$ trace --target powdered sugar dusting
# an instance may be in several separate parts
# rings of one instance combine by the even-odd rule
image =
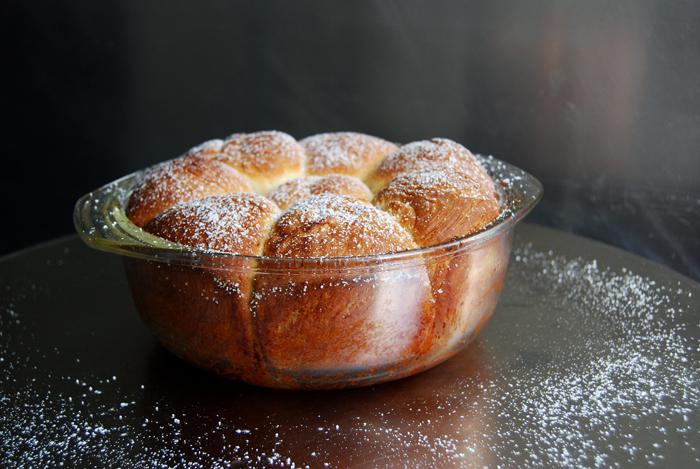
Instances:
[[[143,226],[154,217],[177,203],[200,199],[208,196],[239,192],[251,192],[251,185],[245,178],[233,169],[218,161],[194,155],[188,155],[165,163],[145,173],[143,178],[130,197],[127,209],[127,214],[132,221],[139,226]]]
[[[363,177],[370,171],[376,167],[383,158],[397,148],[394,144],[385,140],[368,135],[354,132],[320,133],[303,139],[300,143],[305,148],[307,155],[307,172],[311,175],[321,175],[335,173],[348,174]]]
[[[225,141],[221,150],[220,158],[251,178],[266,178],[273,179],[288,172],[296,175],[301,172],[304,156],[304,150],[293,137],[283,132],[271,130],[248,133],[240,133],[229,136]]]
[[[309,197],[291,206],[279,219],[272,231],[265,250],[266,255],[284,257],[335,257],[368,255],[399,251],[416,247],[410,235],[388,214],[366,203],[343,196],[326,193]]]
[[[290,135],[277,131],[232,134],[225,140],[211,140],[191,149],[185,156],[166,163],[148,173],[129,198],[127,216],[141,228],[159,214],[178,203],[201,199],[208,196],[254,191],[266,195],[283,209],[311,195],[331,193],[369,201],[373,193],[360,179],[367,177],[375,192],[390,182],[393,186],[390,197],[384,192],[385,199],[407,198],[435,208],[442,206],[446,210],[438,210],[447,225],[455,225],[449,212],[455,208],[461,209],[460,219],[469,221],[469,227],[453,226],[434,237],[422,232],[415,240],[421,247],[472,233],[497,218],[495,184],[472,154],[464,147],[450,140],[437,138],[427,141],[414,142],[397,149],[396,145],[379,138],[354,132],[323,133],[306,138],[299,143]],[[414,203],[401,200],[390,207],[386,201],[376,204],[377,208],[391,212],[413,233],[414,222],[406,223],[406,214],[395,214],[396,206],[409,209],[415,215]],[[212,242],[200,231],[196,240],[178,237],[180,243],[200,247],[223,243],[216,233],[212,233]],[[375,254],[395,252],[397,244],[389,242],[390,250],[379,252],[369,249]],[[359,240],[355,249],[340,248],[337,252],[361,252]],[[180,234],[197,231],[192,227],[185,230],[181,223],[177,230]],[[432,220],[422,220],[428,231],[436,231],[430,224]],[[228,230],[242,232],[247,228],[232,226]],[[329,252],[319,252],[319,257],[334,256]],[[211,226],[223,227],[214,220],[208,220]],[[214,217],[218,214],[213,210],[207,216]],[[415,243],[398,243],[414,247]],[[444,195],[451,195],[451,200],[445,200]],[[471,179],[469,184],[463,183],[465,178]],[[236,222],[232,216],[226,222]],[[326,175],[319,179],[314,174]],[[474,203],[478,199],[487,203]],[[287,236],[297,236],[290,231]]]
[[[274,203],[263,197],[255,194],[238,193],[232,195],[210,197],[177,205],[158,216],[145,227],[146,231],[171,241],[204,249],[251,255],[257,255],[262,241],[279,211]]]
[[[239,154],[246,157],[255,157],[266,158],[270,156],[270,153],[279,153],[283,155],[296,156],[299,152],[299,145],[291,135],[280,131],[271,130],[248,133],[236,133],[228,136],[225,140],[221,151],[225,154],[235,155]]]
[[[385,190],[401,193],[410,193],[433,202],[441,201],[444,194],[454,194],[459,193],[464,199],[474,199],[495,200],[495,195],[476,180],[457,173],[450,174],[442,168],[428,168],[424,170],[403,173],[396,177]]]
[[[320,180],[320,177],[310,176],[295,178],[279,186],[269,193],[268,197],[283,209],[298,201],[308,197],[311,195],[311,187]]]
[[[314,195],[326,193],[331,193],[339,195],[343,195],[368,202],[372,199],[372,195],[368,188],[360,179],[351,176],[336,174],[326,176],[308,176],[291,180],[279,186],[267,196],[276,203],[281,209],[285,209],[294,203]]]
[[[195,146],[186,152],[186,155],[191,156],[212,157],[218,154],[223,146],[224,141],[220,139],[211,139]]]
[[[412,235],[419,246],[430,246],[476,232],[495,220],[500,214],[498,199],[492,189],[486,186],[466,173],[456,172],[449,172],[444,168],[425,167],[424,169],[400,174],[395,178],[376,195],[373,202],[376,206],[393,214]]]
[[[529,348],[552,358],[550,363],[539,363],[513,383],[513,390],[503,394],[495,382],[489,386],[500,394],[491,404],[495,410],[510,409],[512,398],[520,402],[519,409],[508,410],[514,418],[502,429],[523,452],[535,452],[531,462],[548,465],[608,467],[622,461],[638,464],[663,464],[668,451],[689,451],[697,462],[697,412],[700,401],[700,370],[697,365],[698,343],[697,311],[688,310],[687,304],[694,293],[672,284],[661,284],[623,268],[619,270],[601,267],[596,260],[570,259],[547,252],[538,252],[527,245],[515,251],[514,280],[503,301],[515,298],[541,304],[540,315],[525,322],[514,341],[526,341],[532,344]],[[668,448],[671,440],[683,440],[683,447]],[[622,443],[610,444],[611,438]],[[558,341],[557,336],[568,337]]]
[[[493,182],[484,169],[467,149],[454,141],[442,138],[432,138],[434,139],[413,142],[405,145],[388,155],[374,173],[369,178],[369,185],[376,192],[395,177],[403,173],[436,168],[440,168],[452,174],[459,171],[467,175],[492,192],[494,192]]]
[[[68,465],[105,465],[127,467],[227,467],[238,465],[286,467],[411,466],[451,467],[582,466],[698,465],[698,414],[700,387],[697,305],[698,288],[692,284],[646,277],[627,269],[607,267],[591,259],[566,257],[525,244],[516,249],[499,311],[480,342],[439,368],[407,380],[366,389],[328,393],[298,393],[266,391],[244,386],[232,386],[162,358],[147,373],[131,376],[126,368],[120,372],[92,374],[80,364],[96,352],[105,353],[104,337],[81,336],[86,348],[79,348],[65,340],[41,341],[33,334],[36,321],[48,321],[51,315],[30,313],[32,301],[46,301],[49,285],[24,284],[14,279],[5,284],[0,315],[0,462],[5,466],[34,467]],[[86,257],[66,254],[46,261],[61,276],[66,266]],[[107,279],[95,271],[94,280],[83,280],[82,287],[95,288]],[[102,319],[116,325],[128,319],[113,312]],[[75,312],[65,311],[66,321],[81,320]],[[76,363],[75,371],[68,371],[67,363]]]

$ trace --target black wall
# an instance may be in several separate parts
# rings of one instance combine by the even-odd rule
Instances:
[[[401,142],[440,135],[458,140],[474,151],[493,154],[536,174],[545,184],[545,199],[529,219],[601,240],[646,256],[700,279],[700,3],[689,1],[509,1],[241,2],[224,0],[211,2],[177,1],[64,2],[12,1],[2,3],[3,111],[0,192],[4,208],[0,254],[72,231],[71,212],[74,201],[86,191],[151,163],[175,156],[196,142],[242,130],[280,129],[299,137],[325,130],[359,130]]]

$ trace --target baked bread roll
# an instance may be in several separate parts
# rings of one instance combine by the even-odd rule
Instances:
[[[217,264],[207,263],[200,270],[158,263],[137,263],[131,267],[131,276],[140,280],[132,283],[135,299],[145,321],[164,345],[190,362],[202,367],[216,370],[219,374],[241,377],[249,381],[262,382],[264,375],[254,338],[254,329],[249,307],[252,277],[250,273],[255,267],[255,260],[237,257],[219,259]],[[235,193],[230,195],[210,197],[177,205],[162,213],[145,226],[147,231],[170,241],[205,250],[213,250],[250,256],[260,256],[268,233],[280,211],[273,202],[257,194]]]
[[[313,195],[293,205],[277,220],[265,244],[264,255],[274,257],[309,258],[359,256],[375,255],[412,249],[417,246],[411,237],[393,217],[369,204],[346,197],[333,194]]]
[[[267,196],[283,210],[287,208],[294,203],[307,198],[313,195],[318,195],[327,193],[347,196],[354,199],[369,202],[372,198],[372,194],[368,187],[359,179],[354,177],[336,174],[332,174],[324,177],[313,176],[309,176],[293,179],[279,186]]]
[[[219,154],[224,143],[224,141],[220,139],[211,139],[200,144],[192,148],[186,152],[186,156],[213,157]]]
[[[220,151],[218,158],[248,177],[255,191],[261,194],[266,194],[274,187],[288,180],[302,175],[304,160],[304,150],[294,138],[285,133],[277,131],[259,131],[261,132],[233,134],[226,139]]]
[[[367,184],[375,194],[393,179],[401,174],[424,169],[436,169],[440,168],[451,174],[458,172],[463,172],[493,193],[495,193],[494,183],[478,162],[472,153],[460,144],[444,138],[433,138],[433,139],[409,143],[390,154],[384,159],[376,170],[367,177]]]
[[[423,267],[405,269],[399,276],[394,272],[377,273],[330,261],[324,269],[310,272],[295,270],[293,261],[286,267],[290,275],[276,276],[260,275],[256,278],[251,306],[257,319],[259,339],[264,357],[272,370],[296,369],[309,371],[334,369],[340,372],[404,360],[413,357],[421,345],[422,324],[428,321],[429,309],[423,310],[430,295],[428,280]],[[409,233],[391,216],[364,202],[333,194],[314,195],[293,205],[283,213],[272,229],[263,251],[264,256],[294,258],[338,258],[350,256],[365,256],[412,249],[416,247]]]
[[[136,226],[143,227],[156,216],[178,203],[201,199],[208,196],[251,191],[252,187],[248,180],[222,162],[206,157],[206,150],[194,149],[192,153],[168,162],[146,173],[144,178],[131,194],[125,213]]]
[[[391,155],[375,173],[375,187],[383,186],[372,203],[394,215],[411,234],[418,245],[424,248],[479,231],[499,215],[499,207],[493,183],[472,155],[461,145],[441,139],[407,145]],[[434,327],[432,335],[435,349],[453,347],[455,341],[464,340],[476,331],[476,320],[483,315],[479,299],[487,297],[481,289],[485,285],[501,285],[506,270],[501,268],[501,253],[491,251],[499,248],[495,245],[466,255],[462,253],[434,256],[439,260],[428,265],[434,303]],[[385,183],[385,178],[398,174]]]
[[[450,174],[446,168],[438,167],[425,169],[400,174],[392,180],[374,197],[373,204],[395,216],[404,227],[412,234],[415,241],[421,247],[434,245],[475,232],[487,225],[499,215],[499,207],[490,187],[486,187],[465,171],[455,171]]]
[[[146,225],[145,230],[170,241],[206,250],[212,250],[257,257],[262,254],[264,244],[271,228],[279,213],[279,208],[270,200],[257,194],[240,192],[221,196],[212,196],[177,205],[158,215]]]
[[[307,154],[306,167],[306,174],[311,175],[344,174],[364,179],[379,165],[386,155],[398,149],[395,144],[379,138],[355,132],[335,132],[318,134],[304,139],[300,142]]]
[[[487,289],[502,288],[508,244],[500,238],[471,256],[456,252],[458,245],[437,247],[445,251],[428,262],[407,263],[399,269],[376,269],[382,258],[354,262],[354,258],[399,252],[437,245],[481,230],[498,217],[500,209],[496,186],[472,154],[463,146],[445,139],[416,142],[400,147],[375,137],[347,132],[320,134],[298,142],[282,132],[268,131],[233,135],[227,139],[206,142],[152,172],[134,189],[126,211],[130,219],[148,232],[196,249],[266,257],[206,256],[201,269],[146,263],[144,268],[130,267],[145,285],[159,284],[155,289],[132,284],[142,313],[164,344],[197,365],[259,384],[287,382],[289,387],[299,387],[330,370],[339,375],[399,363],[410,363],[420,356],[449,354],[478,327],[479,313],[493,306],[479,303]],[[257,263],[276,263],[271,271],[256,270]]]

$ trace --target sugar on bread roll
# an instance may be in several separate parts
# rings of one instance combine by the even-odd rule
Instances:
[[[492,192],[495,192],[494,183],[483,168],[479,164],[473,154],[463,146],[453,141],[442,138],[433,138],[433,139],[414,142],[405,145],[388,155],[381,163],[375,171],[368,175],[366,182],[375,194],[398,175],[422,169],[433,169],[442,168],[451,174],[457,172],[464,172],[477,181]]]
[[[314,195],[318,195],[327,193],[346,196],[355,199],[367,202],[371,201],[372,194],[368,187],[359,179],[351,176],[336,174],[325,176],[311,176],[296,178],[289,181],[279,186],[267,195],[268,197],[278,205],[283,210],[295,203]]]
[[[407,360],[417,353],[422,343],[423,324],[427,322],[429,289],[427,276],[423,267],[406,268],[402,271],[375,272],[367,268],[358,269],[344,263],[331,261],[319,270],[295,270],[293,261],[288,265],[288,275],[260,275],[256,278],[251,306],[257,320],[259,342],[268,365],[274,370],[334,370],[340,372]],[[417,247],[411,237],[394,218],[365,202],[333,194],[313,195],[291,206],[273,226],[263,252],[267,257],[310,258],[362,256],[401,251]]]
[[[255,260],[237,257],[217,259],[217,264],[206,264],[201,269],[156,263],[135,263],[129,267],[134,296],[144,319],[165,346],[189,361],[202,367],[216,370],[219,374],[241,377],[249,381],[264,382],[264,368],[259,365],[259,355],[255,347],[253,324],[248,305],[251,291],[251,272],[255,266]],[[269,230],[280,212],[273,202],[257,194],[235,193],[224,196],[214,196],[177,205],[162,213],[146,225],[146,230],[170,241],[206,250],[213,250],[252,256],[260,255]]]
[[[478,231],[498,216],[499,212],[498,202],[489,188],[485,187],[467,173],[458,171],[449,173],[447,168],[437,167],[424,169],[400,174],[386,185],[374,198],[373,203],[378,207],[394,215],[412,235],[417,244],[422,247],[434,245]]]
[[[344,196],[328,193],[309,197],[291,206],[276,222],[265,244],[264,255],[275,257],[308,258],[363,256],[396,252],[415,248],[416,246],[411,237],[394,218],[367,203]]]
[[[363,179],[379,165],[386,155],[398,149],[395,144],[379,138],[355,132],[334,132],[318,134],[305,138],[300,142],[306,152],[306,174],[313,175],[345,174]]]
[[[252,193],[242,193],[238,192],[221,196],[212,196],[177,205],[160,214],[148,223],[145,228],[148,232],[174,242],[206,250],[212,250],[251,256],[257,256],[261,254],[267,235],[279,212],[277,205],[265,197]]]
[[[240,133],[229,136],[224,142],[217,157],[248,177],[255,191],[262,194],[266,194],[274,187],[288,180],[302,175],[305,157],[304,150],[294,138],[285,133],[277,131],[262,131],[251,133]]]
[[[190,156],[209,157],[213,157],[219,154],[224,143],[224,141],[220,139],[211,139],[193,147],[187,151],[185,155]]]
[[[195,149],[184,156],[165,163],[148,172],[130,196],[126,210],[126,214],[133,223],[140,227],[144,226],[158,214],[179,203],[195,200],[214,195],[220,195],[237,192],[248,192],[253,191],[251,185],[246,178],[222,162],[206,157],[206,150]]]

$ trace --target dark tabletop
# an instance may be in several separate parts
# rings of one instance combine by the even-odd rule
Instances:
[[[672,467],[697,466],[700,462],[700,348],[700,285],[656,264],[599,243],[527,223],[518,228],[506,286],[492,322],[466,350],[444,364],[417,376],[375,387],[333,392],[294,392],[269,390],[221,380],[188,366],[159,347],[137,317],[118,257],[90,250],[71,236],[5,257],[0,262],[0,465],[25,467],[88,466],[154,467],[158,465],[195,467],[264,465],[310,467],[412,467],[635,466],[652,463]]]
[[[0,181],[3,217],[13,228],[2,230],[0,252],[5,253],[70,232],[73,202],[87,191],[153,163],[174,157],[196,143],[240,131],[279,129],[300,137],[323,131],[358,130],[402,143],[434,136],[449,137],[480,153],[491,154],[531,172],[545,184],[545,197],[531,217],[539,223],[597,239],[637,253],[700,281],[700,2],[689,0],[595,0],[582,2],[498,0],[372,1],[206,1],[139,0],[47,2],[34,0],[8,0],[2,3],[3,115],[0,137],[4,145]]]

